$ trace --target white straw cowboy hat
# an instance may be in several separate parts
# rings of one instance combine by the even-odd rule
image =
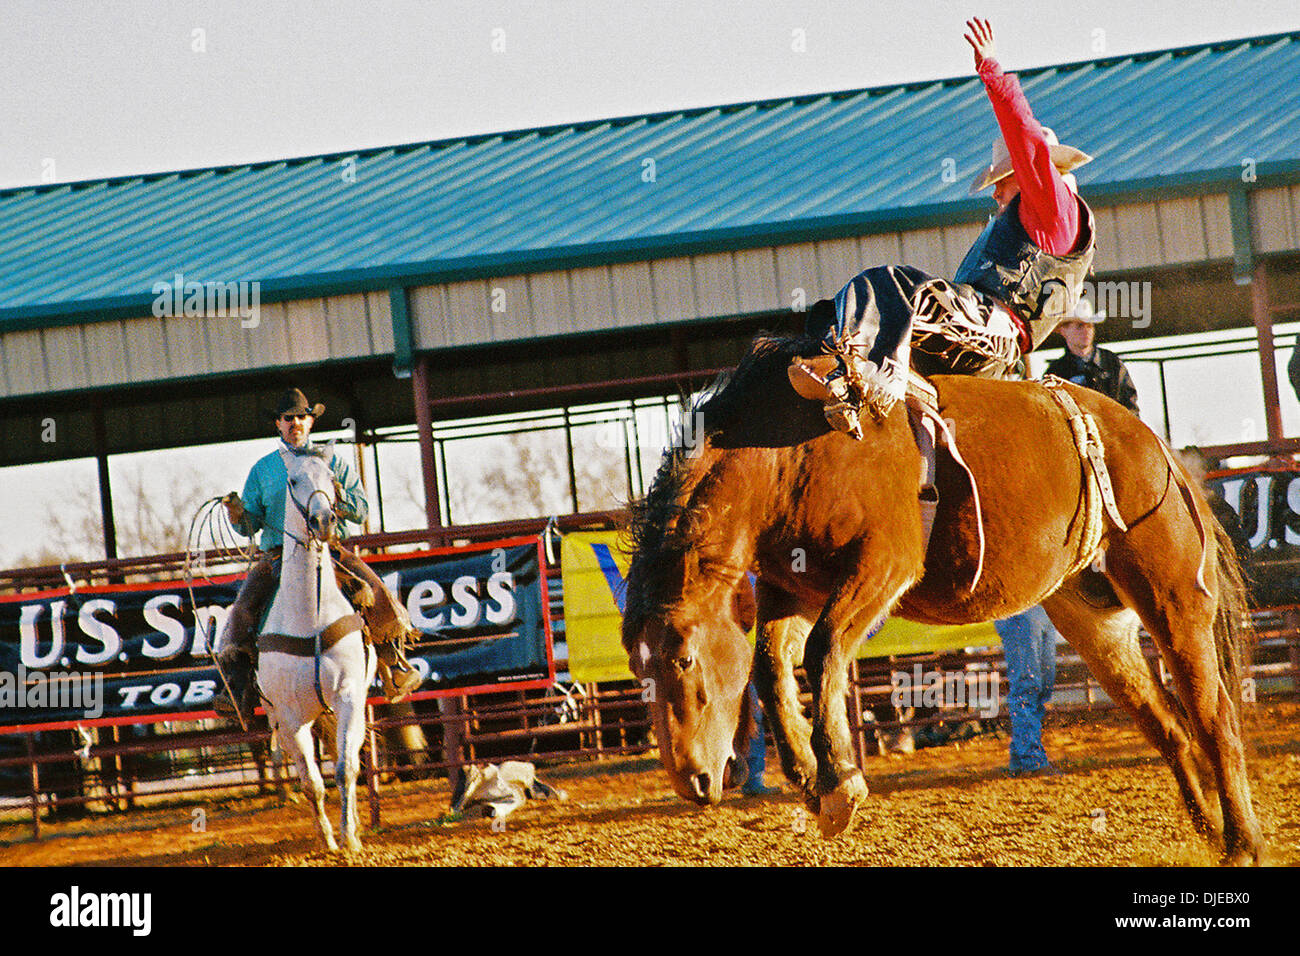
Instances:
[[[969,192],[973,195],[1011,174],[1013,170],[1010,155],[1003,139],[1000,135],[993,142],[991,164],[985,169],[980,171],[972,182]],[[1050,128],[1042,127],[1043,134],[1049,146],[1052,162],[1060,172],[1065,173],[1091,161],[1093,157],[1073,147],[1060,144],[1056,135]]]

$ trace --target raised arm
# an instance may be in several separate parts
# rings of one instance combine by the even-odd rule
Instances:
[[[1004,73],[996,58],[996,46],[992,29],[987,21],[972,19],[967,24],[966,40],[973,50],[977,73],[983,82],[1009,153],[1020,191],[1020,216],[1022,225],[1036,245],[1051,254],[1060,255],[1071,252],[1078,236],[1078,209],[1075,197],[1052,162],[1049,145],[1014,75]]]

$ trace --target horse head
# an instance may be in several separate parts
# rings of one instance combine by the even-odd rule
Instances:
[[[334,510],[336,491],[333,471],[330,464],[333,442],[323,446],[314,446],[292,457],[288,475],[288,487],[290,499],[305,519],[309,535],[319,542],[328,542],[335,533],[336,521]]]
[[[637,622],[625,623],[624,643],[629,651],[630,667],[645,688],[643,696],[650,704],[662,763],[677,794],[700,805],[720,803],[724,787],[742,784],[746,776],[745,759],[752,726],[748,688],[753,653],[733,603],[723,599],[720,613],[706,614],[701,606],[690,609],[680,605]]]

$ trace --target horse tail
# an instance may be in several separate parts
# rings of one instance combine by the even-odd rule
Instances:
[[[1249,595],[1244,574],[1234,542],[1219,520],[1213,516],[1203,517],[1202,512],[1210,512],[1202,479],[1194,478],[1185,464],[1177,461],[1166,443],[1157,436],[1157,442],[1190,512],[1201,543],[1201,557],[1197,573],[1197,586],[1208,594],[1206,576],[1210,537],[1214,540],[1215,563],[1212,571],[1217,587],[1217,597],[1213,630],[1221,679],[1239,721],[1243,710],[1243,677],[1249,674],[1249,663],[1253,660],[1254,632],[1249,622]]]
[[[1213,630],[1218,654],[1221,677],[1235,711],[1241,717],[1243,705],[1243,677],[1249,674],[1249,664],[1253,657],[1254,632],[1248,620],[1249,602],[1245,578],[1234,544],[1224,528],[1216,519],[1209,522],[1214,530],[1216,559],[1215,570],[1218,597]]]

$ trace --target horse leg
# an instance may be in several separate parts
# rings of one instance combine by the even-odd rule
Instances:
[[[838,586],[807,638],[804,663],[813,691],[815,717],[811,740],[817,763],[816,788],[807,803],[818,815],[819,826],[824,836],[836,836],[847,828],[858,805],[866,798],[868,790],[853,749],[846,704],[848,668],[856,648],[865,635],[868,627],[881,619],[913,582],[914,576],[900,572],[896,574],[858,576]]]
[[[753,677],[765,714],[770,721],[783,772],[788,779],[806,793],[813,789],[817,765],[810,743],[812,727],[804,715],[799,700],[799,689],[794,673],[796,662],[802,658],[810,624],[792,595],[764,583],[760,580],[757,587],[758,623]]]
[[[362,846],[358,833],[356,798],[356,783],[360,767],[360,751],[363,743],[365,730],[365,711],[364,698],[360,703],[343,698],[335,704],[338,717],[337,728],[335,777],[341,805],[341,829],[345,846],[349,853],[359,852]]]
[[[315,760],[311,721],[297,727],[292,733],[285,733],[286,728],[280,724],[278,736],[282,744],[296,764],[300,779],[310,798],[319,832],[328,852],[337,852],[339,847],[325,810],[325,783]]]
[[[279,800],[283,804],[296,804],[301,802],[300,795],[289,787],[287,768],[286,755],[277,735],[273,735],[271,742],[271,764],[275,790]]]
[[[1044,609],[1063,636],[1070,642],[1108,695],[1130,713],[1143,734],[1169,765],[1196,830],[1215,840],[1221,828],[1213,801],[1206,796],[1202,784],[1204,755],[1192,738],[1176,699],[1155,679],[1139,645],[1137,616],[1131,609],[1097,608],[1085,602],[1068,584],[1043,602]]]
[[[1156,530],[1143,525],[1131,531],[1121,544],[1107,551],[1108,576],[1121,594],[1128,595],[1170,671],[1195,739],[1208,759],[1221,807],[1222,829],[1209,830],[1210,839],[1221,835],[1223,861],[1230,864],[1259,863],[1263,852],[1263,836],[1253,810],[1238,711],[1239,689],[1226,687],[1216,632],[1219,602],[1227,600],[1225,589],[1231,586],[1220,564],[1218,580],[1211,583],[1215,598],[1200,591],[1195,584],[1200,547],[1178,554],[1148,538]],[[1195,534],[1174,538],[1171,531],[1164,540],[1197,540]],[[1214,550],[1216,543],[1210,542],[1212,556],[1223,560]],[[1163,560],[1153,560],[1152,554],[1162,554]],[[1134,532],[1148,532],[1140,538]]]
[[[359,832],[356,798],[356,783],[360,769],[360,754],[366,733],[366,692],[374,678],[377,665],[376,655],[370,647],[364,645],[356,650],[360,658],[354,676],[348,679],[335,701],[336,782],[341,801],[341,824],[345,845],[349,853],[359,852],[362,847]]]
[[[271,778],[269,770],[272,752],[268,743],[258,740],[252,742],[249,746],[255,766],[258,779],[258,794],[264,794],[270,791]]]

